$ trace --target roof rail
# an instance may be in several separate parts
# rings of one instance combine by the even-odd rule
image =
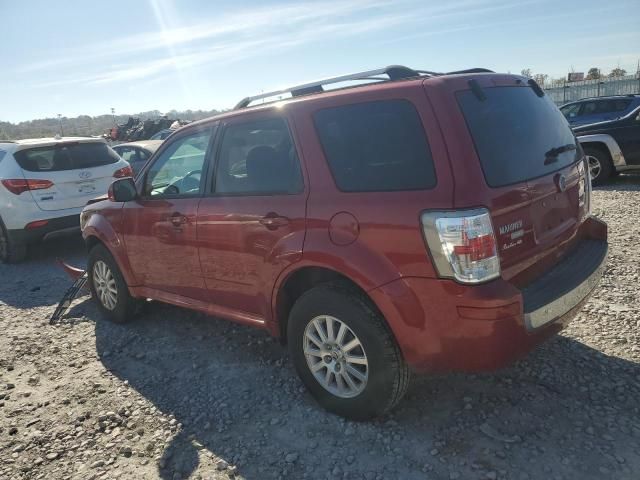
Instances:
[[[472,69],[467,69],[455,71],[448,72],[445,74],[450,75],[456,74],[477,73],[495,73],[495,72],[489,69],[483,68],[470,68]]]
[[[434,76],[442,74],[431,72],[414,70],[404,66],[398,65],[392,65],[383,68],[344,75],[311,82],[275,91],[260,94],[242,99],[234,108],[234,110],[247,107],[255,101],[278,95],[289,94],[293,97],[315,93],[319,93],[325,91],[323,86],[332,84],[358,80],[380,82],[398,80],[418,77],[424,75]],[[388,79],[379,77],[378,75],[386,75]]]

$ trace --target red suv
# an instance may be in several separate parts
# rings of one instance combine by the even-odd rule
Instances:
[[[407,388],[411,371],[478,371],[505,366],[563,327],[580,308],[603,273],[608,249],[606,224],[590,216],[590,185],[584,155],[565,118],[533,80],[479,69],[441,74],[394,66],[246,98],[232,111],[183,127],[161,146],[135,179],[118,179],[109,190],[109,199],[86,206],[80,221],[89,251],[89,284],[102,312],[121,323],[133,317],[139,301],[150,298],[264,329],[287,343],[295,368],[312,395],[327,409],[356,420],[383,413],[398,403]],[[325,91],[326,85],[348,82],[348,87]],[[275,102],[250,105],[275,96]]]

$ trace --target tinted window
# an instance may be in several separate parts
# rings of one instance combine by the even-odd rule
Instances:
[[[475,145],[488,184],[493,187],[497,187],[524,181],[545,175],[568,165],[576,160],[578,150],[569,150],[555,156],[550,154],[552,149],[569,145],[576,145],[576,140],[564,117],[548,96],[538,97],[530,87],[494,87],[483,89],[487,100],[481,101],[469,90],[458,92],[457,98],[464,115]]]
[[[145,192],[152,197],[173,196],[187,196],[198,195],[201,191],[203,184],[203,177],[202,173],[211,134],[210,129],[188,135],[175,140],[169,145],[149,168],[145,182]]]
[[[609,113],[613,112],[622,111],[626,109],[629,105],[629,101],[625,100],[599,100],[585,103],[583,114],[585,115]]]
[[[627,100],[619,99],[620,100],[615,100],[613,103],[613,111],[617,112],[621,112],[626,110],[629,106],[631,102],[631,100]]]
[[[29,171],[57,171],[77,169],[83,169],[107,165],[119,161],[119,157],[113,150],[103,143],[63,143],[52,146],[39,147],[23,150],[16,152],[14,156],[22,169]]]
[[[581,105],[582,104],[572,104],[574,105],[570,105],[563,107],[560,109],[563,114],[566,118],[573,118],[577,116],[579,112]]]
[[[286,122],[281,117],[228,125],[224,131],[217,167],[215,183],[215,192],[221,194],[286,194],[302,192],[303,182],[298,157]]]
[[[349,105],[317,111],[314,115],[315,125],[328,162],[338,188],[343,191],[391,191],[428,189],[435,186],[436,180],[433,162],[422,123],[415,108],[410,102],[403,100],[392,100]]]

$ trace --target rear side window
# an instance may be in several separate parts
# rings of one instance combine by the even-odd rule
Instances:
[[[620,100],[615,100],[613,103],[613,111],[617,112],[621,112],[626,110],[630,105],[631,104],[631,100],[627,100],[619,99]]]
[[[432,188],[437,184],[433,160],[421,120],[413,104],[405,100],[389,100],[355,104],[321,110],[314,114],[314,121],[323,149],[338,188],[343,191],[351,192],[419,190]]]
[[[483,89],[486,99],[481,101],[469,90],[458,92],[457,99],[465,118],[481,162],[487,183],[490,187],[498,187],[522,182],[549,174],[572,163],[577,160],[578,152],[575,138],[564,116],[547,96],[538,97],[532,89],[527,87],[494,87]]]
[[[277,117],[227,125],[224,130],[218,161],[215,182],[215,190],[216,194],[257,195],[295,194],[303,191],[303,181],[297,153],[285,119]]]
[[[91,168],[115,163],[119,161],[119,156],[104,143],[64,143],[51,146],[31,148],[17,152],[14,155],[21,168],[28,171],[58,171]]]

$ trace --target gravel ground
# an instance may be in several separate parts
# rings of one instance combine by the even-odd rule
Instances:
[[[611,249],[609,267],[595,295],[570,327],[514,366],[493,374],[416,377],[406,398],[391,415],[368,423],[352,423],[323,412],[304,390],[282,348],[264,333],[168,306],[153,304],[138,321],[122,327],[102,320],[89,297],[78,298],[62,325],[48,326],[48,317],[71,282],[53,263],[58,255],[80,266],[85,262],[81,240],[73,239],[40,247],[26,264],[0,267],[0,478],[5,479],[272,479],[640,479],[640,297],[639,292],[640,176],[621,176],[610,185],[594,191],[594,212],[609,223]]]

